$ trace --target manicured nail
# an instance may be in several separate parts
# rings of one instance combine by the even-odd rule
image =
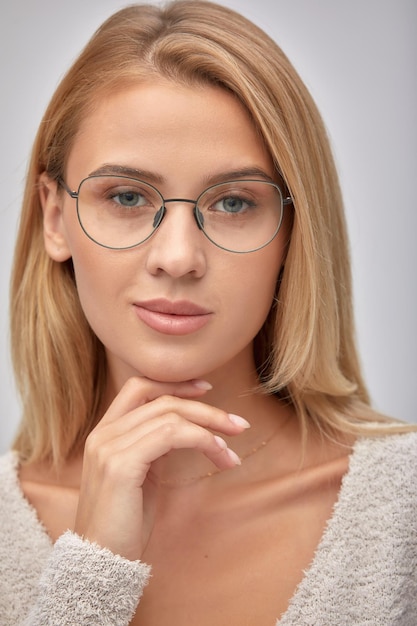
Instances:
[[[247,420],[240,416],[235,414],[230,414],[229,412],[228,416],[231,422],[238,426],[246,429],[251,427],[251,425]]]
[[[221,450],[225,450],[227,449],[227,445],[226,441],[219,436],[215,435],[214,438],[218,446]]]
[[[237,454],[232,450],[229,448],[227,448],[226,452],[235,465],[241,465],[241,460]]]
[[[212,389],[213,388],[211,384],[207,381],[203,380],[194,380],[193,383],[194,386],[200,389],[205,390],[207,391]]]

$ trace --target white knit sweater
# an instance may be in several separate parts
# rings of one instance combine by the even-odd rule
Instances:
[[[357,441],[351,456],[349,469],[344,478],[338,500],[313,560],[284,615],[275,624],[280,626],[417,626],[417,433]],[[17,457],[13,452],[0,459],[0,626],[128,626],[143,591],[150,578],[150,568],[146,564],[128,561],[81,539],[68,531],[53,545],[32,508],[22,494],[17,478]]]

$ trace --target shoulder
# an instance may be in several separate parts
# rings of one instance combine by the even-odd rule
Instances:
[[[11,451],[0,457],[0,551],[2,546],[7,545],[9,549],[14,545],[20,545],[35,542],[38,546],[43,544],[50,549],[50,542],[43,527],[39,521],[36,512],[24,496],[19,483],[19,459],[16,452]]]
[[[417,572],[417,433],[411,432],[406,434],[364,438],[356,442],[350,461],[349,471],[344,478],[338,504],[339,509],[338,530],[346,532],[349,537],[347,545],[364,559],[364,551],[368,552],[369,561],[383,565],[380,561],[383,554],[388,562],[397,563],[399,570],[405,570],[405,563],[409,568],[409,575],[415,577]],[[395,567],[391,565],[391,574]]]
[[[4,475],[2,474],[5,473],[15,472],[18,464],[18,455],[15,451],[11,450],[4,454],[0,455],[0,475]]]
[[[415,623],[417,605],[417,432],[379,437],[364,437],[356,441],[350,459],[348,472],[344,476],[339,497],[311,567],[300,587],[288,612],[280,624],[331,624],[342,626],[346,624],[371,624],[409,626]]]
[[[18,466],[19,462],[17,453],[10,451],[0,457],[0,492],[2,505],[0,509],[0,516],[3,510],[3,504],[12,500],[17,500],[19,496],[18,481]]]
[[[372,436],[360,438],[356,443],[355,448],[361,448],[366,449],[368,454],[372,457],[380,457],[381,453],[384,453],[389,450],[391,453],[387,460],[392,459],[395,463],[395,459],[417,454],[417,431],[410,431],[410,432],[399,434],[387,434],[383,436]]]
[[[398,497],[417,497],[417,431],[403,434],[388,435],[381,437],[369,437],[358,440],[355,445],[351,458],[349,473],[351,480],[362,480],[365,491],[367,483],[363,479],[368,479],[373,487],[377,486],[387,491],[397,490],[400,486],[403,492],[397,493]]]
[[[362,438],[357,441],[351,455],[349,469],[343,479],[342,486],[332,519],[327,532],[328,548],[337,546],[337,553],[344,556],[345,561],[354,564],[358,572],[366,571],[370,580],[379,581],[384,580],[394,586],[393,577],[405,587],[417,580],[417,433]]]
[[[52,547],[49,539],[38,519],[36,513],[24,496],[19,484],[19,458],[15,452],[10,452],[0,457],[0,560],[1,564],[0,585],[0,614],[2,618],[2,624],[16,624],[21,622],[28,608],[33,601],[36,594],[36,587],[40,574]]]
[[[351,455],[349,470],[343,481],[342,495],[345,502],[350,504],[355,510],[363,512],[368,523],[375,522],[377,515],[381,524],[381,530],[388,532],[388,525],[396,526],[399,533],[410,533],[410,524],[413,525],[417,507],[417,431],[404,434],[396,434],[379,437],[368,437],[357,440]]]
[[[51,548],[51,542],[34,509],[25,497],[20,486],[19,477],[19,459],[17,453],[10,452],[0,457],[0,561],[2,553],[7,553],[7,558],[10,566],[16,565],[15,552],[21,555],[22,550],[27,549],[27,554],[36,553],[40,556],[46,556]]]
[[[0,517],[3,518],[9,517],[11,510],[16,511],[26,508],[26,501],[21,490],[19,480],[19,458],[17,452],[10,451],[0,457]]]

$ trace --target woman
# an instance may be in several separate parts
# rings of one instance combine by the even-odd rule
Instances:
[[[234,12],[211,3],[179,1],[162,9],[137,5],[118,12],[99,29],[57,89],[41,124],[30,164],[12,280],[12,338],[14,362],[25,408],[13,451],[2,460],[2,564],[0,607],[5,624],[283,624],[412,624],[417,606],[415,516],[416,502],[415,469],[409,458],[417,448],[412,427],[385,419],[370,408],[354,345],[347,244],[340,192],[323,125],[312,100],[285,56],[265,34]]]

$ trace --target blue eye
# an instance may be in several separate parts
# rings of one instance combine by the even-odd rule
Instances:
[[[227,196],[213,204],[213,210],[221,212],[230,213],[240,213],[246,211],[252,205],[247,201],[238,196]]]
[[[122,206],[129,207],[134,207],[143,206],[147,203],[143,195],[137,192],[131,191],[122,192],[116,193],[112,195],[112,199]]]

